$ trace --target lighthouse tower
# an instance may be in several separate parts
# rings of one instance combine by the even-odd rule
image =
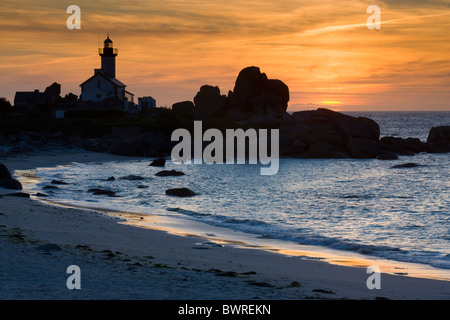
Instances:
[[[81,84],[81,93],[80,100],[82,101],[101,102],[107,100],[108,102],[104,105],[100,104],[96,105],[96,108],[119,108],[125,111],[129,112],[135,108],[134,99],[134,95],[126,90],[126,85],[116,78],[116,57],[118,53],[117,49],[113,47],[113,42],[108,35],[104,42],[103,48],[99,48],[98,52],[101,57],[101,69],[94,69],[94,75]]]
[[[114,48],[113,47],[113,43],[111,39],[110,39],[108,34],[106,41],[105,39],[104,43],[104,47],[103,48],[99,48],[99,54],[101,57],[101,68],[105,74],[113,78],[117,77],[116,76],[115,67],[115,59],[118,53],[118,49]]]

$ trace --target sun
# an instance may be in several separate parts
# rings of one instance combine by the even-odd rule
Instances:
[[[320,104],[333,105],[338,105],[342,103],[343,102],[337,101],[321,101]]]

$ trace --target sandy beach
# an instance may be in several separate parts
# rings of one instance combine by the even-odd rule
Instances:
[[[179,234],[165,230],[149,216],[53,205],[37,200],[6,195],[12,190],[0,189],[0,212],[1,274],[0,299],[8,300],[29,299],[84,299],[207,300],[257,300],[356,299],[399,299],[403,300],[424,299],[450,300],[450,282],[446,281],[407,276],[401,265],[397,266],[399,274],[385,273],[381,267],[381,289],[369,290],[366,284],[368,277],[367,268],[369,261],[354,259],[333,263],[326,254],[304,253],[263,247],[222,238],[219,230],[212,230],[210,236]],[[60,152],[32,155],[25,155],[0,159],[13,173],[17,170],[31,170],[38,167],[51,167],[78,162],[88,163],[131,159],[107,154],[84,152]],[[67,267],[72,265],[80,266],[81,274],[81,290],[69,290],[65,284],[70,274],[66,273]],[[46,244],[58,245],[46,249],[41,246]]]

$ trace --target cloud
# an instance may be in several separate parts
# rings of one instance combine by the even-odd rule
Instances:
[[[434,103],[447,105],[450,66],[447,61],[450,48],[448,1],[380,1],[382,12],[382,30],[368,30],[366,26],[368,2],[361,0],[349,0],[343,5],[332,0],[311,1],[227,0],[204,1],[188,0],[76,1],[81,10],[82,22],[79,32],[66,29],[67,7],[71,2],[50,0],[17,2],[10,0],[3,0],[0,15],[0,96],[13,97],[15,89],[44,88],[54,81],[61,82],[63,92],[72,91],[79,94],[79,83],[86,79],[100,63],[97,48],[108,31],[119,50],[117,61],[118,76],[136,96],[154,95],[160,104],[168,105],[181,100],[191,100],[202,84],[218,85],[224,93],[233,88],[236,77],[241,69],[250,65],[257,65],[272,78],[282,79],[292,89],[290,108],[306,104],[319,105],[320,101],[341,101],[346,105],[366,105],[367,109],[382,104],[381,96],[387,105],[395,94],[414,95],[414,103],[425,105],[430,98],[427,92],[435,92]]]

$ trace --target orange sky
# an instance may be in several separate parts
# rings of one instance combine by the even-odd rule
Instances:
[[[177,101],[192,100],[202,84],[208,84],[220,87],[223,94],[233,89],[235,80],[240,70],[248,66],[258,66],[271,78],[279,78],[290,87],[291,97],[288,111],[311,109],[323,106],[342,111],[359,110],[450,110],[450,0],[420,1],[392,0],[381,2],[353,0],[346,1],[246,0],[201,0],[77,1],[22,1],[2,0],[0,11],[0,94],[13,102],[15,91],[43,90],[55,81],[61,84],[63,94],[70,92],[80,95],[80,84],[93,74],[93,69],[101,67],[97,47],[108,31],[119,52],[117,59],[117,76],[136,97],[152,95],[160,106],[170,106]],[[382,30],[369,30],[365,24],[370,15],[366,13],[367,6],[377,4],[381,9]],[[81,30],[67,30],[67,6],[75,4],[81,8]]]

